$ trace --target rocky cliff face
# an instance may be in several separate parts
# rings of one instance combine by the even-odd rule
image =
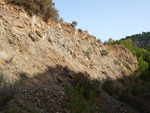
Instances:
[[[67,66],[68,68],[73,70],[76,72],[80,71],[88,73],[92,79],[105,79],[109,77],[113,79],[116,79],[124,75],[128,75],[136,70],[137,66],[137,60],[127,49],[120,45],[114,46],[106,46],[99,42],[93,37],[85,31],[80,31],[73,27],[71,24],[51,19],[46,23],[39,17],[35,15],[29,16],[26,11],[22,8],[17,6],[13,6],[4,2],[0,0],[0,70],[5,74],[4,79],[9,82],[13,81],[18,78],[17,74],[20,72],[24,72],[28,74],[31,78],[35,73],[44,72],[49,66],[54,67],[57,65]],[[109,54],[104,56],[103,52],[104,50],[108,50]]]
[[[74,27],[71,24],[52,19],[51,17],[46,24],[39,16],[33,15],[31,16],[21,7],[5,3],[4,1],[0,0],[0,70],[3,75],[3,83],[13,83],[20,78],[20,74],[23,79],[25,83],[21,87],[19,91],[15,95],[13,88],[5,88],[3,93],[0,92],[0,106],[5,104],[2,103],[8,103],[6,108],[0,107],[0,109],[0,111],[4,111],[9,112],[6,110],[13,108],[18,107],[22,109],[25,113],[30,112],[37,111],[41,113],[54,113],[58,112],[69,113],[66,107],[67,97],[65,93],[64,86],[72,82],[74,73],[79,72],[85,73],[90,76],[91,79],[103,80],[109,78],[115,80],[123,76],[127,76],[133,73],[137,68],[137,59],[127,49],[120,45],[110,46],[104,45],[98,41],[92,36],[85,31],[78,30]],[[98,99],[108,107],[109,105],[108,111],[114,113],[127,113],[126,108],[120,102],[115,100],[111,97],[104,93],[101,93]],[[40,73],[43,75],[41,76],[36,76]],[[23,81],[20,79],[19,83]],[[8,102],[11,98],[12,99],[9,103]]]

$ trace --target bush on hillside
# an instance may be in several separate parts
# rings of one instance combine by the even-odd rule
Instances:
[[[82,33],[82,29],[79,29],[79,32]]]
[[[142,72],[140,75],[140,78],[141,80],[146,82],[150,82],[150,71],[144,71],[146,72]]]
[[[74,84],[75,82],[75,86],[78,84],[80,84],[80,87],[84,89],[84,96],[88,98],[91,91],[95,91],[94,92],[96,91],[96,87],[94,83],[93,85],[93,82],[89,80],[89,78],[83,74],[81,73],[77,73],[75,77]]]
[[[98,42],[101,43],[101,39],[97,39]]]
[[[106,49],[103,49],[105,50],[102,50],[102,55],[105,56],[103,55],[108,55],[109,53],[110,52]]]
[[[127,80],[126,77],[121,77],[119,80],[124,84],[125,84]]]
[[[149,62],[144,61],[142,57],[141,57],[138,59],[138,63],[139,69],[142,73],[143,72],[148,69],[149,64],[147,63]]]
[[[0,106],[4,105],[14,97],[14,96],[17,92],[17,90],[15,86],[11,85],[6,85],[2,88],[0,88]]]
[[[10,3],[25,7],[26,11],[27,11],[32,14],[32,13],[36,14],[40,16],[46,21],[51,17],[56,18],[54,19],[58,19],[59,17],[58,11],[57,11],[54,6],[55,4],[51,1],[53,0],[5,0],[9,3]]]
[[[124,92],[120,94],[118,98],[118,100],[125,103],[131,107],[135,108],[137,110],[141,113],[145,113],[146,111],[145,112],[146,108],[146,103],[145,102],[142,98],[138,97],[135,97],[128,93]]]
[[[68,86],[65,87],[66,91],[66,94],[67,92],[69,98],[68,98],[69,100],[67,101],[69,101],[67,105],[70,109],[72,113],[95,113],[96,110],[97,112],[101,110],[100,108],[101,106],[96,100],[97,93],[98,94],[101,92],[98,90],[97,83],[98,85],[97,81],[95,81],[91,80],[88,74],[83,73],[79,72],[80,73],[76,73],[74,74],[75,78],[74,76],[74,81],[72,82],[73,88]]]
[[[96,111],[95,104],[96,104],[95,101],[95,95],[93,91],[90,91],[88,97],[89,95],[88,100],[84,97],[84,92],[85,90],[79,85],[81,84],[77,84],[75,88],[75,90],[71,90],[71,89],[70,87],[66,87],[66,93],[68,94],[69,98],[69,103],[68,101],[67,105],[70,109],[72,113],[86,113],[84,112],[90,113],[94,113]]]
[[[114,61],[115,65],[119,65],[120,66],[121,65],[119,61],[115,59]]]
[[[78,23],[76,21],[72,21],[72,24],[74,27],[77,26]]]
[[[87,50],[83,52],[86,54],[84,55],[88,55],[92,52],[88,50]]]
[[[113,80],[109,79],[105,81],[102,85],[102,89],[106,92],[111,96],[113,96],[115,93],[115,95],[118,94],[120,89],[119,88],[114,82]]]
[[[137,96],[141,95],[141,92],[139,87],[136,83],[135,85],[131,85],[129,88],[129,89],[133,96]]]

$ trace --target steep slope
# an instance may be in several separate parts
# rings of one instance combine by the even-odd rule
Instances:
[[[46,24],[39,16],[33,15],[32,17],[21,7],[8,4],[0,0],[0,69],[3,74],[3,83],[15,83],[16,80],[19,80],[20,76],[24,78],[25,82],[21,90],[23,95],[25,94],[24,100],[28,100],[28,102],[35,102],[40,103],[34,105],[30,108],[28,112],[33,108],[41,112],[64,112],[64,105],[67,100],[68,99],[64,99],[65,95],[63,86],[72,82],[69,82],[73,79],[75,74],[70,74],[71,72],[74,73],[80,72],[85,73],[90,76],[91,79],[103,80],[109,78],[115,80],[120,78],[123,76],[127,76],[133,73],[137,68],[137,59],[124,47],[120,45],[111,46],[107,46],[100,43],[93,37],[86,32],[78,30],[68,23],[63,22],[50,18]],[[16,99],[12,101],[13,104],[8,104],[11,106],[23,105],[25,110],[25,104],[20,104],[23,102]],[[33,77],[39,73],[43,73],[40,79],[34,79]],[[51,101],[52,104],[43,103],[46,101]],[[120,109],[117,105],[114,109]],[[60,101],[61,102],[56,102],[55,98]],[[57,99],[62,95],[62,99]],[[49,107],[56,108],[50,110]],[[54,107],[58,106],[60,107],[59,109]],[[41,107],[41,105],[45,105],[45,107]],[[20,96],[16,95],[17,99]],[[69,74],[69,76],[64,76]]]
[[[118,46],[110,47],[104,45],[96,41],[96,39],[84,31],[81,33],[70,24],[51,19],[47,24],[40,18],[36,16],[30,17],[23,9],[16,6],[6,5],[1,2],[0,9],[0,22],[1,28],[0,32],[1,36],[0,38],[1,48],[0,54],[1,64],[1,69],[5,75],[10,76],[6,78],[14,77],[15,79],[15,74],[19,72],[25,72],[31,75],[46,69],[48,65],[49,66],[55,66],[56,64],[60,64],[64,66],[68,66],[68,67],[77,71],[85,71],[90,74],[92,78],[103,78],[110,77],[114,79],[122,75],[122,71],[120,68],[124,69],[124,71],[133,72],[137,69],[135,64],[137,61],[135,57],[126,49],[122,46]],[[107,48],[110,53],[107,55],[102,55],[102,51]],[[113,61],[117,60],[120,62],[120,66],[116,65]]]

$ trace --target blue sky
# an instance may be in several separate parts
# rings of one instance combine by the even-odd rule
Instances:
[[[63,18],[65,22],[69,22],[70,23],[74,20],[78,22],[78,24],[77,28],[81,28],[83,30],[87,30],[90,34],[95,36],[103,41],[108,40],[110,37],[116,40],[117,39],[124,38],[131,35],[140,33],[150,31],[150,0],[94,0],[53,0],[54,3],[55,1],[55,6],[59,11],[60,17],[62,17]]]

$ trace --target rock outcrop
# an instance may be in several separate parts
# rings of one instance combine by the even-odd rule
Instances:
[[[54,67],[57,64],[64,66],[67,66],[71,69],[75,71],[87,72],[91,77],[91,78],[104,79],[108,77],[116,79],[124,75],[121,73],[133,73],[136,69],[136,65],[137,61],[135,57],[126,49],[122,45],[114,46],[105,46],[101,43],[100,43],[93,37],[84,31],[80,31],[73,27],[71,24],[51,19],[46,23],[39,17],[34,14],[31,18],[23,8],[16,6],[0,1],[0,60],[1,62],[0,67],[1,71],[5,74],[4,78],[11,82],[17,78],[17,72],[23,72],[27,73],[31,76],[36,73],[46,70],[48,66]],[[110,52],[108,55],[103,55],[102,51],[106,49]]]
[[[49,83],[55,86],[45,86],[45,83],[42,83],[31,85],[33,87],[29,87],[22,89],[22,93],[26,95],[25,97],[21,97],[29,102],[38,101],[40,102],[30,107],[38,107],[36,111],[43,112],[52,112],[53,110],[48,110],[48,108],[43,108],[42,105],[50,107],[56,105],[61,108],[58,110],[54,109],[54,112],[69,112],[62,108],[66,101],[64,90],[58,90],[62,88],[59,87],[59,83],[65,83],[65,82],[69,84],[69,80],[73,78],[68,74],[70,71],[87,73],[92,79],[103,80],[109,78],[115,80],[123,76],[127,76],[133,73],[137,68],[137,61],[136,57],[131,54],[131,52],[121,45],[109,46],[104,45],[98,41],[92,36],[85,31],[78,30],[70,24],[65,22],[61,22],[57,20],[50,18],[47,23],[45,22],[39,17],[35,15],[30,16],[25,10],[24,8],[17,6],[5,3],[4,1],[0,0],[0,70],[4,75],[4,83],[13,83],[20,78],[20,73],[26,73],[26,76],[32,80],[34,76],[39,73],[43,73],[48,70],[49,67],[56,67],[59,65],[64,67],[57,71],[57,73],[48,72],[44,74],[45,77],[48,76]],[[50,101],[55,102],[52,104],[44,104],[45,101]],[[54,99],[61,97],[60,102],[58,102]],[[21,101],[12,100],[12,102],[21,103]],[[43,98],[43,100],[39,100],[38,98]],[[57,85],[59,88],[56,90]],[[65,74],[68,75],[65,78]],[[39,93],[43,91],[43,94]],[[52,99],[47,100],[51,97]],[[41,111],[43,109],[46,111]],[[63,74],[61,73],[63,70]]]

